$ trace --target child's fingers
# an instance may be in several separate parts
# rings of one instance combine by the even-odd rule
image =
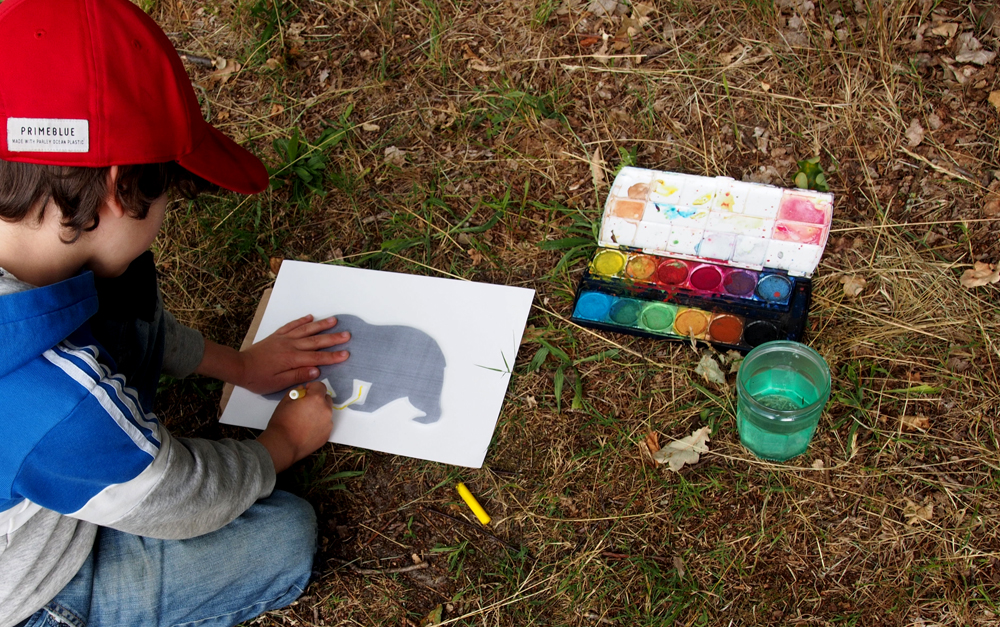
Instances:
[[[290,321],[275,331],[275,334],[286,334],[299,327],[312,321],[314,317],[310,314],[300,318]]]
[[[298,339],[313,336],[334,327],[337,323],[336,317],[328,317],[319,320],[311,321],[307,321],[294,327],[285,333],[289,337],[293,339]]]
[[[349,332],[331,333],[314,335],[296,340],[294,345],[297,350],[313,351],[320,350],[348,342],[351,337]]]

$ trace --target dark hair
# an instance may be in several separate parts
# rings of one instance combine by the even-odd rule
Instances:
[[[24,219],[38,206],[43,207],[37,221],[42,222],[46,205],[51,199],[61,212],[63,225],[74,234],[66,243],[75,242],[83,232],[97,229],[99,222],[99,210],[109,196],[108,178],[110,167],[74,167],[11,162],[0,159],[0,219],[10,222],[18,222]],[[186,198],[193,198],[201,192],[217,189],[214,185],[187,170],[175,162],[119,166],[114,192],[116,198],[129,216],[144,220],[152,203],[170,190],[175,189]]]

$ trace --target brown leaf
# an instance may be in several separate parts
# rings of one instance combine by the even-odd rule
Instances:
[[[988,217],[1000,217],[1000,193],[995,192],[988,195],[987,196],[984,203],[983,210],[984,215]]]
[[[992,91],[989,96],[989,101],[1000,113],[1000,91]]]
[[[484,260],[484,256],[481,252],[474,248],[470,248],[467,253],[472,260],[472,265],[476,266]]]
[[[952,356],[947,359],[946,364],[949,370],[959,374],[967,371],[970,367],[971,363],[967,360],[957,356]]]
[[[400,167],[404,166],[406,162],[406,152],[395,146],[388,146],[384,152],[384,158],[385,162]]]
[[[909,526],[924,522],[931,521],[933,517],[933,503],[928,503],[925,505],[919,506],[909,499],[905,499],[905,505],[903,509],[903,514],[906,519],[906,524]]]
[[[651,455],[657,453],[660,449],[659,438],[657,433],[652,431],[647,434],[645,439],[645,443]]]
[[[208,75],[205,80],[211,83],[216,83],[220,86],[226,84],[231,77],[241,69],[242,65],[234,60],[227,60],[220,58],[217,62],[217,69]]]
[[[590,168],[592,177],[592,181],[595,188],[600,186],[605,182],[604,163],[601,146],[599,145],[595,147],[590,159]]]
[[[910,147],[916,147],[923,141],[925,132],[917,119],[913,118],[905,134]]]
[[[273,104],[270,112],[269,117],[273,117],[282,113],[286,109],[281,105],[276,103]]]
[[[273,274],[277,275],[279,271],[282,264],[283,258],[275,257],[271,257],[269,261],[270,270]]]
[[[851,298],[855,298],[863,292],[867,284],[866,278],[856,275],[842,276],[840,280],[843,285],[843,290],[846,297]]]
[[[989,284],[1000,282],[1000,265],[981,262],[975,262],[974,268],[966,270],[961,276],[960,282],[963,287],[970,288],[982,286]]]
[[[686,573],[685,564],[683,560],[680,556],[673,556],[673,563],[675,570],[676,568],[678,578],[683,579]]]
[[[931,34],[949,39],[953,37],[957,34],[959,26],[957,23],[942,23],[931,30]]]
[[[926,416],[916,415],[914,416],[903,416],[901,420],[901,424],[903,431],[926,431],[931,427],[929,419]]]

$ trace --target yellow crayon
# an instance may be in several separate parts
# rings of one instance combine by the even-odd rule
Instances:
[[[292,400],[297,400],[305,397],[307,392],[306,387],[297,387],[289,391],[288,397]]]
[[[490,517],[463,483],[459,482],[456,487],[459,494],[468,506],[473,512],[482,524],[487,525],[490,523],[491,519]]]

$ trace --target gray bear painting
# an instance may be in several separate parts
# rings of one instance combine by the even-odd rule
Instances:
[[[327,333],[351,332],[351,340],[327,350],[346,350],[350,352],[349,360],[341,363],[322,367],[319,378],[333,393],[335,408],[342,409],[349,406],[353,410],[374,413],[383,407],[404,399],[423,415],[412,418],[417,422],[430,425],[441,418],[441,399],[446,361],[438,344],[431,336],[413,327],[397,325],[372,325],[355,315],[335,315],[339,323]],[[271,400],[279,400],[286,391],[264,396]]]

